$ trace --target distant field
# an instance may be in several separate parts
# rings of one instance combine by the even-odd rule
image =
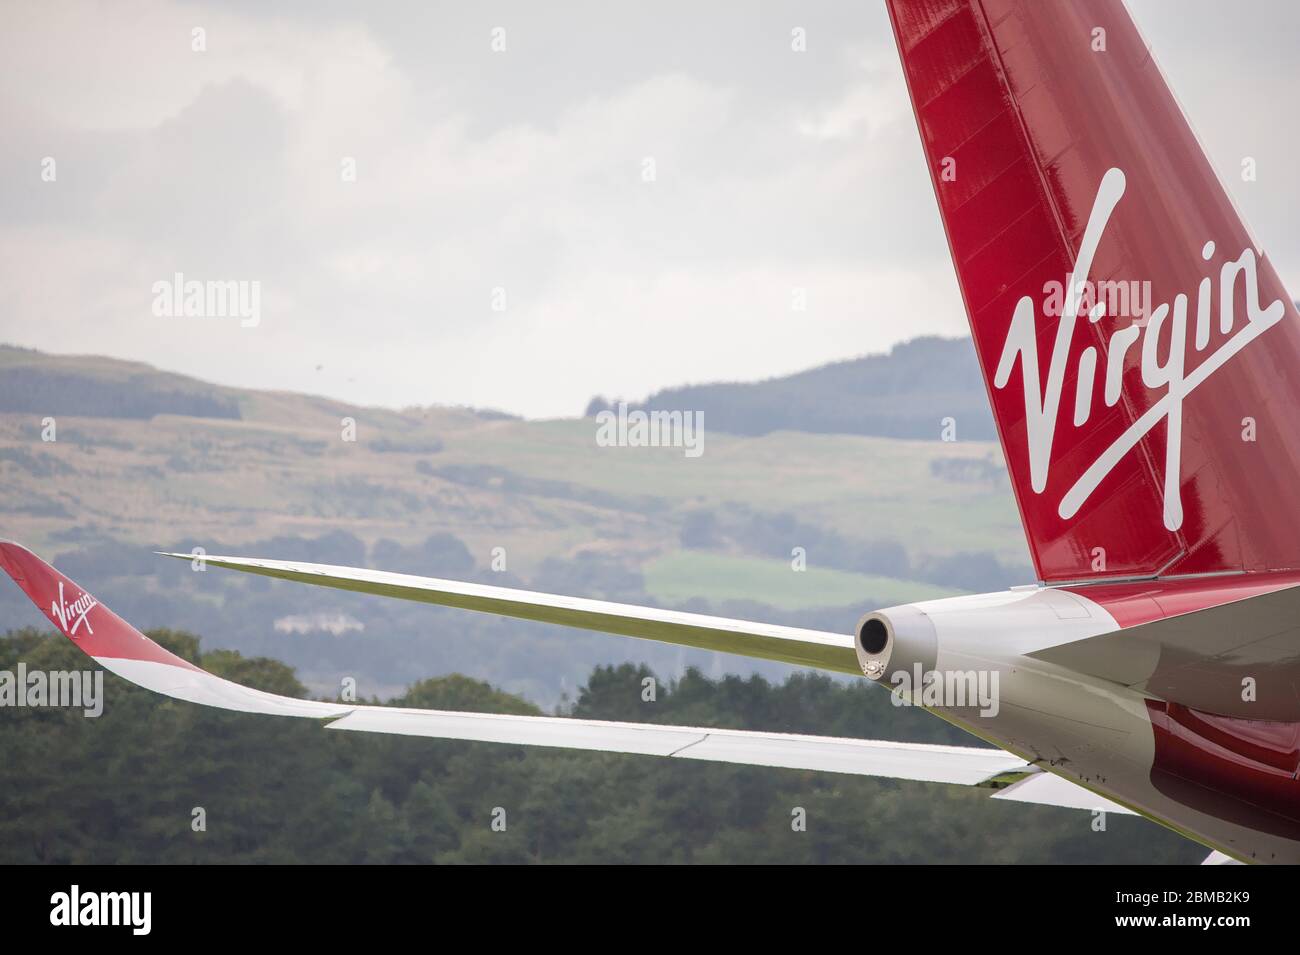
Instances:
[[[679,551],[648,563],[644,568],[647,592],[663,602],[680,603],[693,598],[702,598],[712,601],[749,600],[788,610],[818,607],[862,605],[864,611],[879,605],[889,605],[954,595],[957,591],[894,578],[858,574],[816,567],[811,554],[808,569],[796,573],[789,562],[720,555],[691,551]]]
[[[496,582],[491,570],[507,569],[513,584],[558,593],[670,604],[753,602],[745,616],[847,630],[865,609],[947,594],[931,582],[974,590],[1002,588],[1028,564],[1024,539],[995,444],[778,431],[751,438],[706,430],[702,457],[687,459],[679,448],[598,447],[594,419],[526,421],[459,408],[375,409],[297,393],[240,391],[105,358],[49,355],[0,347],[0,400],[0,491],[0,534],[72,566],[124,616],[144,626],[188,627],[218,646],[288,660],[319,690],[348,675],[394,691],[421,677],[454,671],[480,676],[549,706],[570,695],[596,664],[627,660],[651,662],[669,675],[689,665],[746,673],[767,665],[580,631],[569,631],[222,574],[194,575],[149,554],[174,547],[377,566],[447,576],[419,555],[433,535],[452,535],[469,557],[457,572]],[[287,614],[345,613],[366,628],[345,634],[284,634],[276,623]],[[12,625],[44,622],[17,588],[0,581],[0,618]],[[795,545],[807,548],[808,570],[796,574],[783,558]],[[57,439],[45,437],[45,418],[57,419]],[[508,555],[508,567],[488,569],[495,553]],[[119,416],[104,417],[103,401],[113,401]]]
[[[59,414],[57,443],[41,441],[41,414],[0,412],[0,507],[6,533],[54,554],[90,533],[151,547],[187,540],[236,544],[282,534],[310,537],[342,529],[371,545],[382,537],[413,545],[434,532],[450,532],[464,540],[483,565],[498,545],[510,553],[510,570],[527,576],[544,561],[590,550],[642,569],[681,550],[683,523],[692,512],[742,508],[752,515],[788,518],[852,541],[899,540],[915,561],[960,552],[987,552],[1008,565],[1027,564],[1024,540],[995,445],[792,432],[743,437],[706,431],[703,456],[687,459],[679,448],[597,447],[594,420],[521,421],[450,408],[391,410],[352,407],[329,399],[288,393],[237,391],[106,358],[49,355],[0,347],[0,368],[59,375],[60,388],[78,376],[92,383],[129,381],[155,394],[185,393],[240,409],[235,420],[165,414],[142,420]],[[856,588],[886,586],[851,574],[815,579],[811,570],[800,587],[812,595],[782,597],[785,606],[852,598]],[[764,593],[733,573],[715,584],[715,592]],[[356,441],[341,438],[343,419],[356,421]],[[725,558],[706,572],[725,573]]]
[[[670,507],[741,503],[759,510],[797,513],[800,519],[857,539],[899,539],[915,554],[949,554],[958,551],[988,551],[1007,563],[1029,562],[1010,486],[955,482],[934,475],[932,465],[938,459],[1001,460],[995,443],[970,441],[950,443],[873,437],[777,432],[756,439],[707,433],[703,456],[687,460],[678,448],[597,448],[594,423],[585,419],[538,422],[504,422],[448,442],[444,459],[489,463],[528,475],[564,481],[630,498],[642,496],[661,500]]]

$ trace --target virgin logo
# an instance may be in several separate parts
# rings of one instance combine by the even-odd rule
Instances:
[[[1260,307],[1255,251],[1248,246],[1235,261],[1225,261],[1218,274],[1219,290],[1218,325],[1220,333],[1230,336],[1188,374],[1184,367],[1188,327],[1188,295],[1180,292],[1171,304],[1158,305],[1145,323],[1127,325],[1114,331],[1105,349],[1104,402],[1110,408],[1119,401],[1126,355],[1140,340],[1141,378],[1147,388],[1163,394],[1097,457],[1060,499],[1058,513],[1062,519],[1071,519],[1101,482],[1141,439],[1163,420],[1167,428],[1163,497],[1165,528],[1176,531],[1184,522],[1180,491],[1183,400],[1240,350],[1283,318],[1286,309],[1281,299]],[[1065,305],[1057,327],[1045,388],[1041,390],[1034,300],[1028,295],[1018,301],[994,378],[995,388],[1004,389],[1019,358],[1024,399],[1031,486],[1040,495],[1046,487],[1073,335],[1081,307],[1088,303],[1087,320],[1095,324],[1105,316],[1105,302],[1091,304],[1089,271],[1108,221],[1127,188],[1123,170],[1110,168],[1101,180],[1079,250],[1074,271],[1067,276]],[[1099,356],[1097,347],[1090,345],[1079,354],[1074,366],[1078,376],[1072,423],[1081,428],[1091,417]],[[1200,353],[1209,346],[1215,278],[1206,274],[1196,291],[1195,348]],[[1246,283],[1246,322],[1235,329],[1234,294],[1238,275]],[[1157,359],[1160,338],[1168,337],[1168,354],[1163,364]],[[1214,257],[1214,242],[1208,241],[1200,252],[1207,263]]]
[[[65,602],[63,581],[59,581],[58,586],[59,593],[58,600],[51,605],[51,613],[57,619],[65,633],[70,637],[75,636],[79,628],[84,624],[87,632],[93,635],[93,630],[87,618],[89,612],[98,602],[89,594],[84,592],[70,605]]]

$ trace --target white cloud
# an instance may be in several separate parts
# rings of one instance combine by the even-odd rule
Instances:
[[[0,104],[10,147],[0,159],[1,339],[52,350],[104,352],[239,385],[322,390],[366,404],[475,403],[541,416],[576,413],[594,392],[632,397],[686,381],[763,377],[883,348],[918,334],[966,327],[884,10],[849,5],[808,14],[809,52],[789,51],[789,8],[780,5],[541,13],[524,4],[492,13],[510,25],[512,52],[493,58],[482,12],[416,6],[331,14],[313,5],[238,9],[153,0],[109,7],[87,3],[17,7],[0,44],[8,69]],[[1225,14],[1200,6],[1176,34],[1163,7],[1145,25],[1217,161],[1228,163],[1252,129],[1262,183],[1234,191],[1284,274],[1298,257],[1290,224],[1297,186],[1287,171],[1295,134],[1287,123],[1260,123],[1262,104],[1222,101],[1230,84],[1269,89],[1291,75],[1290,56],[1245,55],[1248,43],[1177,47],[1175,38],[1211,30]],[[263,282],[263,324],[253,331],[231,323],[160,322],[149,314],[150,284],[177,271],[202,279],[251,278]],[[40,156],[58,157],[59,182],[39,182]],[[791,287],[808,288],[809,312],[789,312]],[[208,52],[190,52],[191,27],[207,29]],[[340,181],[342,157],[356,158],[357,182]],[[492,312],[490,294],[504,286],[509,310]],[[653,157],[658,181],[641,181],[644,158]],[[1271,50],[1280,38],[1251,34]]]

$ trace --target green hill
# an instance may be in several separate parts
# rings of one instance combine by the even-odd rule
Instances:
[[[372,566],[635,602],[647,601],[846,632],[864,611],[922,595],[994,589],[1030,579],[1024,542],[996,444],[963,438],[955,442],[780,430],[750,437],[708,430],[704,455],[693,459],[672,448],[600,447],[592,419],[528,421],[456,408],[376,409],[306,395],[225,388],[110,359],[0,348],[0,380],[34,383],[31,395],[49,395],[74,382],[64,405],[28,396],[0,413],[0,535],[20,540],[57,564],[120,613],[142,626],[180,626],[208,633],[215,644],[287,660],[313,688],[328,689],[344,676],[359,677],[380,696],[428,675],[460,670],[548,704],[571,692],[598,662],[647,662],[670,675],[693,663],[707,670],[783,674],[781,668],[634,641],[275,583],[220,571],[199,572],[153,556],[152,550],[188,549]],[[42,623],[16,587],[0,584],[0,620],[11,625]],[[803,548],[809,570],[801,576],[788,570],[793,548]],[[97,395],[139,396],[99,405]]]
[[[896,346],[890,353],[834,363],[794,374],[753,383],[714,383],[668,388],[631,407],[668,410],[687,409],[703,411],[706,424],[715,430],[744,435],[762,435],[781,430],[935,440],[939,436],[942,419],[953,418],[961,438],[996,441],[996,432],[971,341],[965,338],[922,337]],[[603,398],[594,398],[587,410],[588,417],[611,405]]]

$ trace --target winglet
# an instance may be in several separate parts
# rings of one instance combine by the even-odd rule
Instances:
[[[137,685],[174,698],[239,711],[298,716],[320,717],[339,716],[351,711],[355,707],[282,697],[236,684],[207,672],[165,649],[112,612],[84,589],[18,543],[0,540],[0,568],[6,572],[59,631],[103,667]]]
[[[98,662],[111,659],[151,662],[187,670],[198,670],[194,665],[162,648],[104,606],[87,591],[21,545],[10,541],[0,541],[0,565],[55,627],[84,652]]]

